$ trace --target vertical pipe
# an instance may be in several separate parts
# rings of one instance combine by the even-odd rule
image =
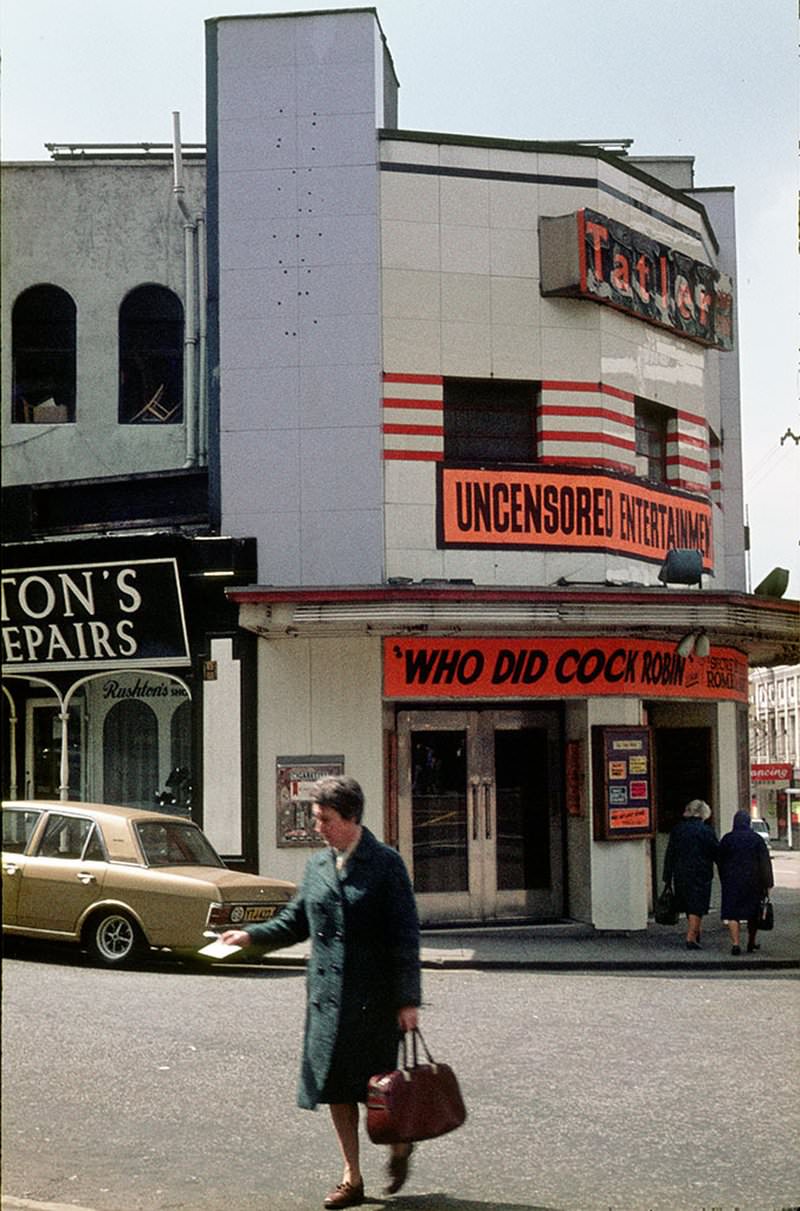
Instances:
[[[198,278],[197,286],[198,334],[198,382],[197,386],[198,408],[198,449],[199,463],[206,465],[208,458],[208,401],[207,378],[207,268],[206,223],[204,214],[197,217],[196,244]]]
[[[198,427],[195,367],[197,336],[195,273],[195,249],[194,245],[196,228],[184,198],[183,169],[181,149],[180,114],[173,110],[173,193],[184,219],[184,272],[185,294],[184,333],[184,391],[185,467],[196,466],[198,461]]]

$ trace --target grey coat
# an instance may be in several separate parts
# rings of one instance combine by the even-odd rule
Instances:
[[[307,974],[307,1001],[303,1052],[297,1099],[301,1107],[314,1110],[319,1102],[364,1102],[369,1076],[396,1067],[398,1040],[397,1009],[420,1004],[419,924],[412,887],[402,857],[365,828],[342,880],[336,871],[334,853],[329,847],[310,856],[297,896],[271,922],[246,928],[255,944],[267,951],[311,939],[311,951]]]

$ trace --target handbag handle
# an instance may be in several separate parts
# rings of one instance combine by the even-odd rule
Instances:
[[[417,1026],[411,1030],[404,1033],[402,1038],[403,1060],[402,1067],[405,1074],[412,1068],[416,1068],[419,1063],[417,1047],[417,1041],[419,1040],[428,1063],[436,1072],[437,1066],[430,1052],[422,1034]],[[408,1039],[411,1035],[411,1047],[412,1065],[408,1064]]]

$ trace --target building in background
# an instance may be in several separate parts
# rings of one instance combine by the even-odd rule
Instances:
[[[210,520],[206,447],[204,157],[194,148],[174,163],[170,148],[53,147],[51,161],[3,165],[2,431],[3,435],[3,795],[40,798],[67,797],[141,806],[163,805],[204,819],[210,836],[234,864],[256,865],[253,804],[246,810],[240,739],[249,697],[242,656],[252,641],[240,631],[223,588],[252,580],[256,566],[253,540],[221,538]]]
[[[795,848],[800,848],[800,805],[798,801],[800,778],[800,666],[780,666],[752,669],[750,675],[750,747],[753,805],[756,815],[768,822],[772,837]]]
[[[644,928],[668,832],[689,797],[707,798],[722,829],[729,806],[749,798],[748,668],[798,661],[798,603],[746,593],[738,380],[733,189],[695,188],[691,157],[638,159],[628,143],[539,143],[401,130],[394,67],[374,9],[207,21],[207,161],[188,159],[177,193],[167,148],[103,156],[95,149],[59,150],[51,163],[4,168],[4,240],[3,433],[7,445],[4,733],[15,738],[5,786],[102,798],[147,797],[190,763],[193,811],[227,857],[296,880],[312,844],[307,787],[321,774],[346,770],[365,785],[368,824],[405,856],[425,921],[579,919],[608,930]],[[147,745],[135,720],[107,714],[124,702],[151,708]]]

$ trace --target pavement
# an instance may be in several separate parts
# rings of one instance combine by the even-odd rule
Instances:
[[[687,971],[754,971],[800,969],[800,851],[772,851],[776,885],[771,894],[775,915],[774,931],[758,933],[759,951],[732,957],[729,934],[719,915],[719,885],[715,882],[716,904],[713,895],[710,913],[704,918],[701,951],[685,948],[685,917],[675,926],[657,926],[651,919],[644,930],[606,931],[575,921],[535,924],[472,925],[422,930],[422,968],[437,969],[496,969],[632,971],[639,970]],[[261,962],[269,966],[304,966],[308,958],[308,942],[268,954]],[[746,944],[746,929],[742,926],[742,936]]]

